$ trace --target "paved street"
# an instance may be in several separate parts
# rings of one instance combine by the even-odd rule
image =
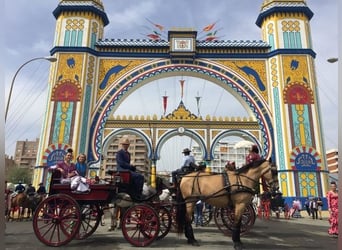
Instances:
[[[300,250],[307,249],[321,249],[333,250],[337,249],[337,238],[333,238],[327,235],[328,226],[328,222],[326,217],[321,220],[315,220],[308,217],[288,220],[272,218],[268,221],[257,219],[255,224],[250,232],[241,238],[246,249],[251,250],[263,250],[270,249],[275,250],[280,249],[296,249]],[[184,236],[179,237],[176,233],[169,233],[164,239],[152,243],[149,247],[145,247],[146,250],[197,249],[206,250],[233,249],[231,239],[219,232],[213,222],[207,227],[202,227],[194,228],[195,236],[200,243],[201,247],[194,247],[187,244]],[[117,230],[112,232],[107,232],[108,220],[106,219],[106,226],[100,226],[94,234],[85,240],[74,240],[67,245],[59,248],[62,249],[73,249],[77,250],[96,249],[106,250],[117,249],[123,250],[136,248],[127,243],[123,236],[121,230]],[[17,249],[45,249],[50,248],[41,243],[36,237],[32,228],[32,220],[25,222],[10,222],[6,223],[5,243],[8,250]]]

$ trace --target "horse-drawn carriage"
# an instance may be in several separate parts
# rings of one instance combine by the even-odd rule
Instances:
[[[130,176],[129,172],[114,172],[111,179],[108,183],[98,183],[90,184],[90,191],[86,193],[81,193],[71,190],[70,184],[60,184],[58,177],[58,170],[52,175],[49,193],[48,197],[39,204],[33,218],[33,229],[38,239],[43,243],[49,246],[62,246],[74,239],[85,239],[94,233],[100,224],[102,216],[108,204],[113,203],[120,204],[126,203],[122,206],[128,206],[121,219],[121,229],[126,240],[135,246],[146,246],[150,244],[155,240],[164,237],[169,231],[171,227],[171,215],[168,209],[160,202],[154,200],[158,193],[153,194],[145,200],[137,200],[127,199],[125,193],[122,192],[125,187],[129,185],[130,180]]]
[[[131,202],[121,218],[121,228],[124,238],[134,246],[147,246],[155,240],[165,237],[171,229],[172,219],[176,222],[178,234],[184,230],[189,244],[197,245],[191,225],[194,203],[200,199],[216,208],[213,214],[217,227],[226,235],[231,235],[236,249],[240,249],[240,235],[248,231],[253,225],[255,221],[255,211],[251,204],[255,184],[259,184],[259,178],[264,175],[266,180],[273,188],[278,188],[275,179],[276,174],[270,162],[262,161],[253,165],[246,166],[242,169],[221,174],[211,174],[203,172],[190,173],[182,177],[177,190],[177,199],[173,202],[163,202],[152,198],[158,196],[158,192],[144,200],[128,200]],[[39,204],[34,215],[33,222],[34,231],[39,240],[49,246],[60,246],[68,243],[74,238],[83,239],[88,237],[95,232],[100,223],[104,207],[113,202],[119,205],[125,197],[122,189],[129,189],[129,174],[124,172],[115,172],[110,183],[100,184],[90,184],[90,193],[74,193],[68,184],[61,184],[53,178],[48,197]],[[157,192],[162,190],[162,183],[157,181]]]

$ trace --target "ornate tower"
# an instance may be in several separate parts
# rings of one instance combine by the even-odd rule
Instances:
[[[276,161],[280,169],[280,176],[281,189],[284,195],[291,199],[295,197],[324,196],[327,190],[328,172],[326,166],[325,148],[323,143],[318,94],[314,63],[315,55],[312,46],[309,22],[313,15],[312,11],[307,6],[305,0],[264,0],[256,24],[261,27],[263,40],[267,41],[272,46],[267,66],[269,81],[269,89],[271,94],[274,129],[274,141],[276,157]]]
[[[89,137],[90,117],[94,100],[93,96],[96,89],[95,80],[97,59],[95,55],[95,43],[103,37],[104,28],[109,22],[104,10],[101,0],[81,1],[61,0],[53,13],[56,19],[56,27],[55,32],[54,47],[51,52],[58,60],[54,67],[50,73],[50,83],[46,114],[43,127],[37,159],[38,168],[35,172],[34,181],[35,185],[39,183],[44,175],[45,167],[55,165],[57,161],[62,160],[66,148],[70,147],[74,149],[75,154],[82,152],[87,152],[88,146],[87,141]]]

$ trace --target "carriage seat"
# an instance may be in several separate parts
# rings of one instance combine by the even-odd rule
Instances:
[[[113,184],[117,185],[119,189],[119,192],[130,193],[131,193],[132,189],[131,180],[131,172],[129,171],[117,171],[109,170],[105,173],[111,176],[111,180]]]
[[[51,169],[52,173],[51,178],[51,184],[60,184],[61,178],[62,180],[62,175],[60,171],[55,169]]]

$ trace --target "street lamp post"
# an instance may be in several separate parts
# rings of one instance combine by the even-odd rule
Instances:
[[[21,69],[26,65],[33,61],[44,59],[42,60],[48,60],[50,62],[56,62],[57,60],[57,58],[49,56],[47,57],[39,57],[31,59],[27,61],[19,67],[14,76],[12,80],[9,92],[9,94],[6,107],[5,116],[5,123],[6,123],[8,111],[11,98],[13,87],[16,77]]]

